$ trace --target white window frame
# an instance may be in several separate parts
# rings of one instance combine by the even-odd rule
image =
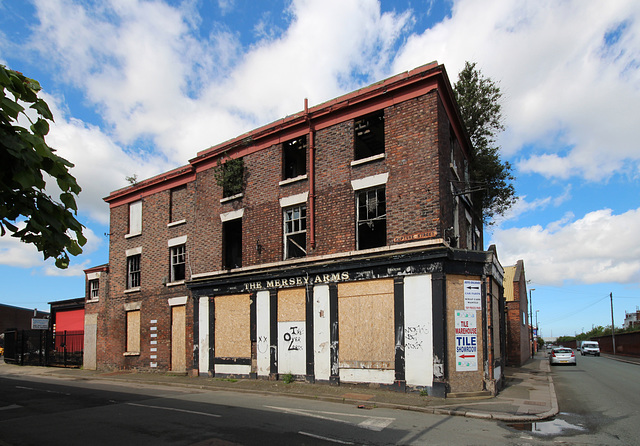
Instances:
[[[292,241],[298,248],[304,252],[305,256],[307,255],[306,243],[307,223],[307,217],[306,213],[307,209],[306,204],[300,204],[283,209],[283,229],[284,251],[284,259],[292,258],[289,253],[288,244],[289,238],[296,235],[305,234],[305,246],[303,247],[294,241]],[[298,218],[295,217],[297,211]]]
[[[90,279],[89,282],[89,300],[95,300],[99,299],[99,279]]]
[[[170,270],[171,277],[170,281],[173,283],[177,282],[184,281],[186,277],[186,244],[179,244],[181,245],[170,246],[170,260],[171,272]],[[182,278],[176,278],[176,268],[180,265],[182,265],[184,269],[183,276]]]
[[[135,253],[127,256],[127,261],[126,265],[127,269],[127,281],[126,285],[127,290],[139,290],[141,286],[141,253]],[[133,258],[137,258],[137,270],[132,270]],[[137,281],[133,280],[137,277]]]

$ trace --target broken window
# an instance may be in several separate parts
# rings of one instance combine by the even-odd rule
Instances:
[[[244,189],[244,162],[242,158],[236,158],[232,159],[229,159],[223,163],[219,160],[214,172],[214,177],[218,186],[223,187],[223,198],[234,196],[242,193]]]
[[[223,242],[222,246],[223,252],[223,268],[228,269],[237,268],[242,266],[242,220],[239,218],[223,222],[222,228]]]
[[[284,210],[284,230],[285,246],[284,259],[306,256],[306,204],[289,208]]]
[[[171,274],[171,282],[181,281],[185,279],[186,251],[185,245],[178,245],[170,248]]]
[[[306,159],[307,137],[303,136],[293,140],[285,142],[283,145],[283,179],[289,179],[304,175],[306,174]]]
[[[378,247],[386,245],[386,208],[385,187],[365,190],[357,192],[356,200],[357,212],[357,249],[366,249]]]
[[[138,254],[127,257],[127,289],[137,288],[140,287],[141,282],[140,277],[140,263],[141,255]]]
[[[384,116],[382,111],[354,121],[354,146],[355,144],[354,156],[355,160],[362,159],[385,153]]]

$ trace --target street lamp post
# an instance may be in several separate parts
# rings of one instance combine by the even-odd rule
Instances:
[[[536,290],[532,287],[529,291],[530,314],[529,323],[530,328],[531,354],[532,359],[534,356],[533,332],[533,321],[532,300],[532,291]]]
[[[539,310],[536,310],[536,340],[535,338],[536,344],[536,350],[538,346],[538,340],[540,336],[538,322],[538,316]]]

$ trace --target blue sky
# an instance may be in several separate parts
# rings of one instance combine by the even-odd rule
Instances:
[[[312,106],[360,87],[435,60],[445,65],[452,83],[466,60],[476,62],[483,73],[501,84],[506,131],[500,137],[503,159],[513,164],[519,202],[510,213],[485,231],[485,245],[496,244],[503,266],[523,259],[542,337],[570,334],[611,323],[609,293],[613,293],[616,326],[640,304],[640,147],[636,133],[640,112],[640,1],[543,0],[533,1],[464,0],[454,1],[297,0],[293,1],[205,0],[165,1],[119,0],[85,1],[62,0],[0,1],[0,62],[40,81],[56,119],[47,141],[75,165],[73,172],[81,186],[79,219],[86,225],[89,243],[66,271],[59,271],[29,246],[6,237],[0,238],[0,303],[29,308],[48,309],[48,302],[84,295],[84,269],[108,262],[108,207],[101,198],[127,184],[125,177],[135,175],[142,179],[186,163],[198,151],[301,109],[306,97]]]

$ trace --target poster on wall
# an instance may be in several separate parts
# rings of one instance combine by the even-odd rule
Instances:
[[[455,310],[455,331],[456,353],[456,371],[478,371],[477,358],[477,336],[476,311]]]
[[[306,353],[305,348],[306,338],[304,330],[305,321],[301,321],[293,322],[289,321],[287,322],[278,322],[278,373],[284,374],[289,373],[296,375],[302,375],[306,374]]]
[[[482,310],[481,281],[477,280],[464,280],[464,300],[465,310]]]

